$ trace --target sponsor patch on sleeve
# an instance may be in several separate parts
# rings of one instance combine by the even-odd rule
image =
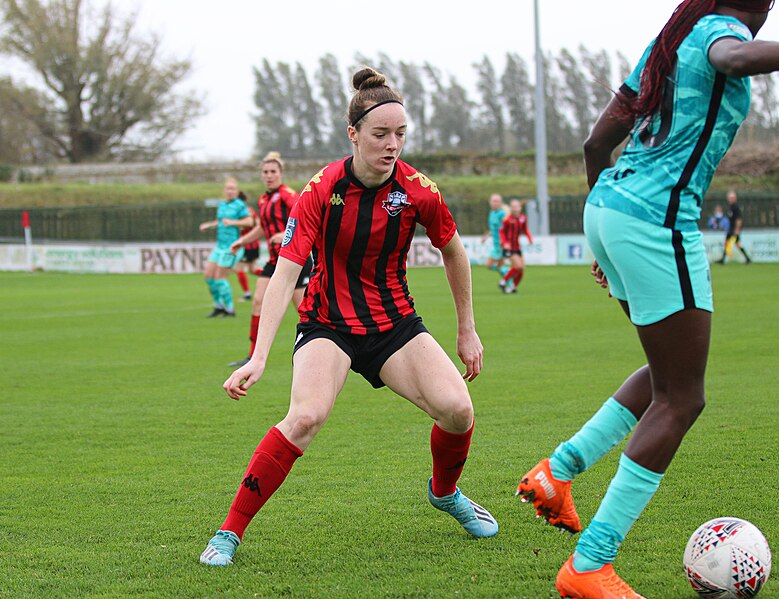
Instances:
[[[732,30],[735,33],[748,40],[752,40],[752,35],[748,28],[740,24],[734,23],[727,23],[728,28]]]
[[[297,219],[290,217],[287,222],[287,223],[282,243],[282,247],[287,246],[292,240],[297,224]]]

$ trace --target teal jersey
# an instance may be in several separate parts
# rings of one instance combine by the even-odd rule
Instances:
[[[244,218],[250,214],[249,210],[244,201],[238,198],[232,200],[220,202],[217,208],[217,218],[218,224],[216,238],[218,247],[227,248],[240,237],[240,229],[236,226],[227,226],[222,224],[223,219],[227,219],[238,220]]]
[[[614,166],[602,172],[587,201],[592,204],[617,210],[643,220],[680,231],[697,230],[703,199],[716,169],[749,111],[751,95],[749,78],[729,77],[716,71],[707,58],[712,43],[725,37],[733,37],[743,41],[752,41],[750,30],[734,17],[711,14],[701,18],[677,50],[677,62],[672,75],[666,81],[660,110],[654,115],[636,121],[627,146]],[[641,74],[652,47],[651,43],[622,88],[627,93],[638,93]]]
[[[500,234],[500,230],[502,223],[505,218],[506,214],[505,210],[502,207],[496,210],[491,210],[488,217],[488,225],[495,247],[501,247]]]

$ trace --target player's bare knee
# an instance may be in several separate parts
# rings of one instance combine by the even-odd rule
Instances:
[[[451,432],[460,433],[466,432],[471,428],[474,418],[474,413],[472,404],[468,396],[453,401],[448,407],[445,417],[441,418],[442,422],[445,422],[447,430]]]
[[[314,437],[321,428],[326,417],[316,412],[310,411],[298,412],[300,413],[291,414],[285,419],[292,438],[297,439],[310,439]]]

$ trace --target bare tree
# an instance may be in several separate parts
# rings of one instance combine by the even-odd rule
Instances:
[[[191,65],[188,60],[166,60],[160,57],[160,38],[154,34],[143,40],[134,34],[135,15],[119,17],[109,2],[101,11],[94,11],[80,0],[0,0],[4,23],[0,44],[0,51],[20,58],[38,76],[47,111],[31,111],[25,115],[36,127],[40,134],[56,147],[58,156],[75,163],[85,161],[153,159],[169,152],[171,144],[202,111],[202,100],[192,94],[178,95],[171,90],[190,73]]]
[[[505,70],[501,77],[501,96],[507,106],[509,117],[509,129],[514,138],[515,149],[522,150],[527,150],[534,147],[534,132],[535,120],[533,96],[534,92],[534,87],[530,82],[526,63],[517,53],[508,53]]]
[[[327,136],[326,149],[331,155],[336,156],[347,155],[352,148],[345,133],[346,125],[345,115],[348,101],[345,91],[345,84],[338,67],[337,58],[332,54],[327,54],[319,59],[319,68],[315,76],[324,102],[324,114],[326,114],[327,130]]]
[[[504,107],[501,102],[499,82],[493,66],[488,56],[484,55],[482,61],[473,65],[477,72],[477,89],[481,97],[481,115],[483,122],[483,126],[488,134],[485,140],[488,149],[506,152]]]
[[[36,122],[45,123],[50,127],[46,101],[37,90],[14,85],[10,78],[0,78],[0,163],[13,164],[31,164],[52,162],[57,156],[57,148],[41,135]]]

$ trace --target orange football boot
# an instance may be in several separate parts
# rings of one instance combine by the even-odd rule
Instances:
[[[551,472],[549,459],[545,458],[526,474],[518,485],[516,494],[521,496],[522,502],[532,502],[536,510],[537,516],[542,517],[550,524],[572,534],[580,532],[582,528],[571,494],[571,481],[561,481],[554,478]]]
[[[611,564],[606,564],[597,570],[588,572],[579,572],[574,569],[572,555],[561,568],[557,576],[555,585],[561,597],[573,599],[646,599],[633,591],[629,585],[617,575]]]

